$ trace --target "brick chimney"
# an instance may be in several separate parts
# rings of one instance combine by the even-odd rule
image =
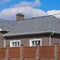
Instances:
[[[17,13],[16,15],[16,19],[17,21],[24,20],[24,14],[21,13]]]

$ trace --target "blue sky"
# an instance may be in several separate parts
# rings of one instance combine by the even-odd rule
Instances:
[[[60,9],[59,5],[60,7],[60,0],[41,0],[42,4],[41,9],[46,10],[44,11],[51,10],[59,10]]]
[[[15,17],[16,13],[23,13],[25,16],[25,18],[38,17],[39,16],[50,15],[59,14],[60,12],[60,0],[0,0],[0,19],[14,20],[17,19]],[[57,16],[59,19],[60,15],[57,15]],[[26,15],[26,13],[27,13],[27,14]],[[3,17],[2,18],[2,16],[3,16]]]

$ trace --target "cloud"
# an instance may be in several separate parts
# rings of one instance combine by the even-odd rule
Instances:
[[[60,18],[60,10],[49,10],[51,11],[47,11],[48,16],[49,15],[52,15],[58,18]]]
[[[42,5],[41,4],[40,0],[35,0],[35,2],[29,2],[25,1],[19,2],[20,3],[13,5],[16,7],[34,7]]]
[[[16,20],[16,14],[19,13],[23,13],[25,16],[25,18],[28,18],[41,16],[46,15],[46,13],[44,11],[40,9],[36,9],[31,7],[22,7],[18,8],[17,6],[17,8],[15,7],[13,8],[5,9],[0,12],[0,19],[4,19],[2,18],[9,20]]]
[[[0,0],[0,4],[6,3],[12,1],[10,0]]]
[[[59,12],[60,14],[60,10],[50,10],[46,12],[41,9],[33,8],[37,6],[38,6],[42,5],[41,4],[40,0],[35,0],[34,2],[30,2],[24,1],[18,3],[20,4],[16,4],[12,7],[7,9],[2,9],[4,10],[0,11],[0,19],[9,20],[16,20],[16,14],[19,13],[23,13],[25,15],[25,19],[26,18],[38,17],[48,15],[53,15],[57,17],[60,18],[60,16]],[[12,0],[7,0],[4,2],[8,1],[7,2]],[[59,15],[54,15],[55,14],[59,14]],[[1,0],[3,1],[5,0]]]
[[[31,7],[15,7],[13,8],[5,9],[1,11],[0,12],[0,19],[9,20],[16,20],[16,14],[19,13],[23,13],[25,16],[25,20],[27,18],[38,17],[48,15],[53,15],[59,18],[60,18],[60,14],[59,14],[60,12],[60,10],[51,10],[46,12],[40,9],[38,9]],[[58,15],[54,15],[57,14],[58,14]]]
[[[35,0],[35,4],[38,5],[42,4],[41,3],[40,0]]]
[[[41,10],[37,9],[34,8],[34,7],[42,5],[41,4],[40,0],[36,0],[33,2],[21,1],[17,4],[16,4],[10,8],[9,9],[5,9],[1,11],[0,12],[0,19],[4,19],[2,18],[7,19],[8,19],[12,20],[13,18],[13,20],[17,18],[15,18],[16,16],[15,15],[19,12],[23,13],[25,16],[25,18],[31,18],[31,17],[43,15],[44,13],[45,16],[45,12]],[[5,2],[3,3],[7,2],[10,2],[12,0],[1,0],[1,3]],[[27,13],[27,14],[26,15],[26,13]],[[40,15],[40,13],[41,13],[41,14]],[[42,14],[42,13],[43,13],[43,14]]]

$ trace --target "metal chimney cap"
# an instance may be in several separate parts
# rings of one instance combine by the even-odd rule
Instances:
[[[24,16],[24,14],[22,13],[17,13],[16,15]]]

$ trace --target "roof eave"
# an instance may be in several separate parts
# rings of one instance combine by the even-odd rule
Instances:
[[[21,35],[19,36],[23,35],[27,35],[38,34],[42,34],[49,33],[53,33],[51,32],[39,32],[41,33],[37,32],[33,32],[35,33],[26,33],[14,34],[3,34],[3,36],[17,36]]]

